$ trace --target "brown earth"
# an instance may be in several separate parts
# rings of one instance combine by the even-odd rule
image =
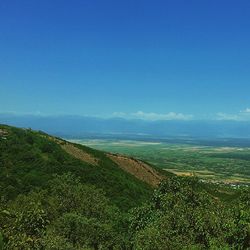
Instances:
[[[67,143],[63,144],[61,144],[62,149],[63,149],[68,153],[78,159],[88,163],[92,165],[98,165],[98,159],[91,155],[92,154],[87,153],[84,151],[78,148],[71,144]]]
[[[8,132],[6,130],[2,129],[0,129],[0,136],[7,136],[8,134]]]
[[[66,141],[50,136],[46,137],[60,145],[63,150],[64,150],[69,154],[74,157],[91,165],[97,166],[98,164],[98,159],[83,150],[78,148],[71,143],[69,143]]]
[[[147,183],[152,186],[156,187],[156,186],[165,178],[161,175],[149,165],[141,161],[121,155],[108,153],[107,156],[113,161],[120,167],[127,172],[133,175],[137,178]]]
[[[137,178],[138,179],[154,187],[155,187],[165,178],[149,165],[139,160],[132,158],[127,157],[122,155],[116,154],[107,153],[106,155],[123,170],[131,174]],[[88,163],[94,166],[98,166],[98,159],[83,150],[78,148],[73,144],[63,140],[57,138],[51,137],[49,139],[54,141],[61,146],[63,150],[64,150],[69,154],[78,159]]]

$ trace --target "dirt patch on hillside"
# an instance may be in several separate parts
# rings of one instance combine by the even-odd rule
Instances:
[[[0,129],[0,136],[2,136],[3,137],[8,135],[8,132],[6,130],[2,129]]]
[[[160,174],[154,169],[149,165],[139,160],[121,155],[117,154],[107,153],[106,155],[122,169],[136,177],[136,178],[145,182],[154,187],[156,187],[165,177]],[[47,138],[55,142],[60,145],[62,149],[66,151],[69,154],[78,159],[93,165],[97,166],[99,160],[90,154],[81,149],[78,148],[72,144],[58,138],[52,137]]]
[[[60,145],[64,145],[68,143],[67,142],[63,140],[52,136],[47,135],[45,136],[44,137]]]
[[[92,165],[98,165],[98,159],[95,158],[95,157],[88,153],[78,148],[71,144],[67,143],[63,144],[61,144],[62,149],[63,149],[68,153],[78,159],[88,163]]]
[[[127,172],[128,172],[133,175],[137,178],[147,183],[152,186],[156,187],[156,186],[165,178],[161,175],[155,170],[147,164],[138,160],[121,155],[115,154],[110,154],[110,153],[106,155],[120,167]]]
[[[62,139],[50,136],[47,136],[45,137],[61,146],[62,149],[72,156],[76,158],[89,164],[97,166],[98,164],[98,159],[83,150],[78,148],[72,144],[67,142],[68,141],[62,140]]]

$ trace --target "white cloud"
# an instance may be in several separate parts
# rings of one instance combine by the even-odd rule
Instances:
[[[241,113],[250,113],[250,108],[246,108],[245,110],[241,111]]]
[[[111,115],[114,117],[119,117],[123,118],[126,117],[127,114],[123,112],[115,112]]]
[[[113,113],[113,117],[118,117],[130,119],[138,119],[151,121],[166,120],[191,120],[193,117],[193,115],[186,114],[180,113],[171,112],[164,114],[149,112],[149,113],[141,111],[138,111],[134,113],[129,113],[117,112]]]
[[[222,113],[220,112],[216,114],[216,120],[232,120],[236,121],[240,120],[240,116],[236,114],[232,114]]]
[[[239,113],[234,114],[222,113],[221,112],[216,114],[216,120],[225,120],[242,121],[250,121],[250,108],[248,108],[244,110],[239,112]]]

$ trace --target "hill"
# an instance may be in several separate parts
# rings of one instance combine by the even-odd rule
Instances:
[[[125,210],[139,204],[149,197],[153,187],[157,185],[164,176],[158,173],[155,169],[145,163],[123,156],[123,162],[120,160],[121,156],[107,154],[104,152],[92,149],[81,145],[70,143],[59,138],[53,137],[44,133],[25,129],[20,129],[2,125],[0,128],[0,160],[1,164],[0,181],[1,189],[0,194],[3,200],[12,199],[21,193],[26,193],[32,190],[36,187],[45,187],[54,174],[61,174],[71,172],[80,178],[82,182],[89,184],[93,184],[97,187],[103,189],[111,200],[121,208]],[[136,172],[133,172],[131,166],[136,167]]]
[[[94,250],[104,249],[109,250],[116,249],[133,250],[212,249],[250,249],[250,196],[249,188],[232,189],[202,182],[197,177],[177,177],[173,175],[166,178],[165,174],[147,163],[136,159],[117,154],[111,154],[84,146],[68,142],[41,132],[1,125],[0,131],[0,250]]]

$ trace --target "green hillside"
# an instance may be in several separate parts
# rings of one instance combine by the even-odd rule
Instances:
[[[87,250],[112,249],[137,250],[226,249],[250,249],[250,190],[246,187],[235,190],[229,187],[205,183],[194,177],[179,177],[172,175],[165,176],[155,168],[145,162],[121,155],[111,154],[68,142],[40,132],[0,125],[0,250]]]
[[[0,195],[4,201],[15,198],[19,194],[27,193],[37,187],[46,187],[49,180],[52,180],[54,174],[62,174],[70,172],[79,178],[82,183],[89,184],[94,184],[97,188],[101,188],[113,202],[123,210],[126,210],[145,201],[153,191],[151,187],[120,168],[102,152],[86,147],[79,145],[75,145],[82,150],[90,154],[98,160],[98,164],[94,166],[86,162],[80,160],[67,153],[58,143],[45,133],[11,127],[2,125],[0,128],[5,133],[0,138],[0,164],[1,168],[0,177]]]

